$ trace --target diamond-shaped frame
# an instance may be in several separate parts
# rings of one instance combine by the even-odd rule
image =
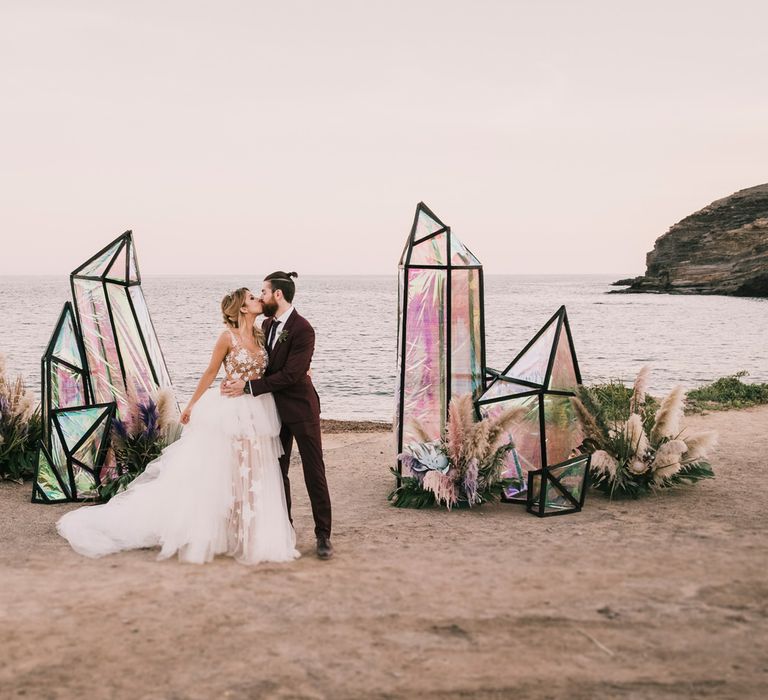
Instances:
[[[591,461],[591,454],[583,454],[558,464],[528,473],[527,511],[541,517],[547,517],[578,512],[583,508],[589,481],[589,472]],[[564,480],[570,479],[575,483],[569,484]]]

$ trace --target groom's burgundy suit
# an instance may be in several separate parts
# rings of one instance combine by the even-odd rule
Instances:
[[[263,378],[249,382],[251,395],[257,395],[272,392],[282,424],[280,437],[285,452],[280,461],[289,516],[291,508],[290,484],[288,474],[292,445],[295,438],[301,456],[305,481],[310,500],[315,523],[315,535],[331,536],[331,506],[324,467],[320,427],[320,400],[308,374],[314,349],[315,335],[313,328],[294,308],[282,328],[278,327],[272,348],[269,352],[269,361]],[[266,338],[270,338],[270,330],[275,319],[267,318],[262,326]]]

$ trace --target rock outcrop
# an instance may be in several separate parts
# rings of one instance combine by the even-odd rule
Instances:
[[[744,296],[768,297],[768,183],[736,192],[730,196],[716,201],[672,226],[668,232],[656,240],[653,250],[646,255],[647,270],[644,276],[615,283],[629,285],[623,292],[655,292],[697,294],[718,294]]]

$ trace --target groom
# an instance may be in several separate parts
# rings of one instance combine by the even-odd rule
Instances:
[[[291,509],[291,497],[288,473],[292,446],[295,438],[301,457],[305,480],[314,518],[318,558],[329,559],[333,553],[331,542],[331,507],[322,452],[320,425],[320,401],[308,373],[314,349],[315,333],[308,321],[299,315],[292,305],[295,292],[294,278],[298,274],[278,271],[265,277],[260,298],[266,318],[262,327],[265,332],[269,361],[263,378],[249,381],[233,381],[222,387],[222,393],[236,397],[244,392],[255,396],[272,391],[282,424],[280,436],[284,452],[280,460],[289,517]]]

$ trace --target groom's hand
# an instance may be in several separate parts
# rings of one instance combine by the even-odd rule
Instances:
[[[233,397],[242,396],[245,385],[245,381],[241,380],[230,380],[228,381],[222,382],[220,389],[222,395]]]

